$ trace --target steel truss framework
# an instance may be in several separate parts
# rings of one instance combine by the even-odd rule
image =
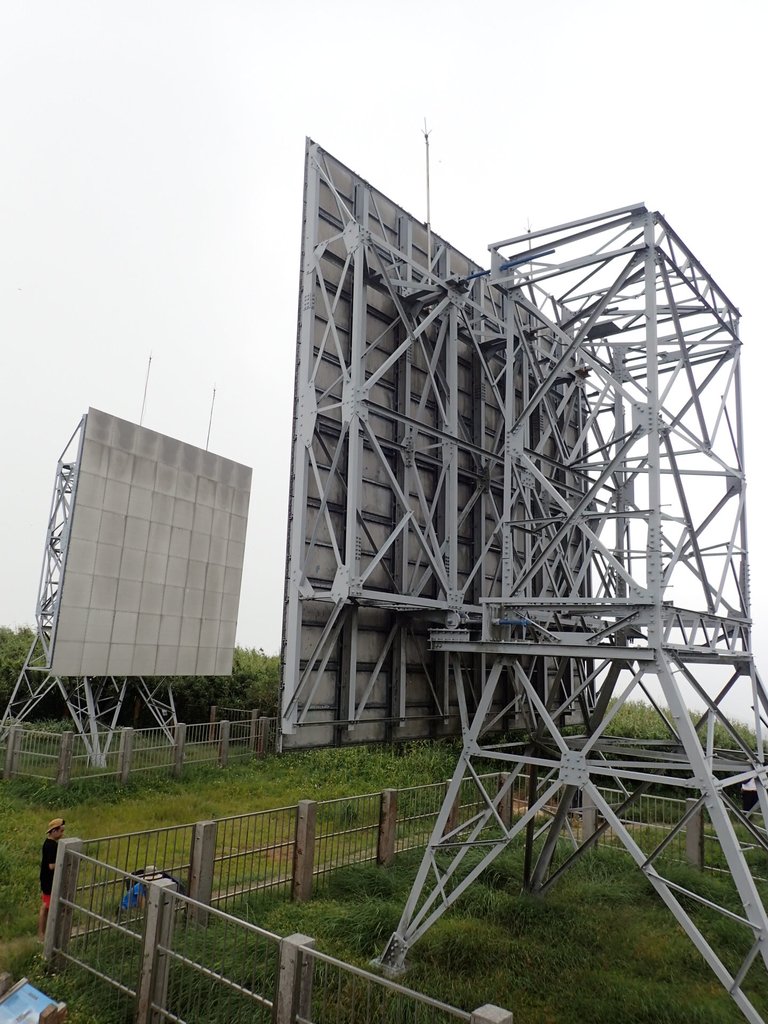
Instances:
[[[763,750],[768,703],[751,652],[737,309],[663,219],[640,204],[493,244],[486,272],[437,239],[429,261],[419,225],[310,142],[308,149],[283,674],[283,729],[285,742],[340,742],[372,721],[390,720],[389,735],[405,735],[418,714],[448,726],[457,710],[464,747],[399,927],[381,957],[385,967],[400,968],[411,946],[503,850],[518,839],[526,846],[523,886],[543,892],[591,847],[568,816],[579,794],[589,796],[749,1021],[764,1020],[752,997],[755,980],[768,967],[768,918],[744,852],[768,853],[765,829],[733,803],[727,788],[755,778],[763,822],[768,814]],[[710,818],[733,889],[721,903],[676,878],[665,857],[672,839],[702,807]],[[652,785],[687,791],[693,802],[660,842],[625,825],[623,813]],[[654,708],[667,739],[650,743],[613,736],[611,725],[626,701],[641,695]],[[755,750],[732,727],[725,704],[737,692],[754,708]],[[528,808],[507,827],[499,809],[521,771],[530,777]],[[482,811],[453,826],[453,806],[467,779],[482,799]],[[492,759],[510,773],[500,792],[486,790],[476,763]],[[734,921],[741,937],[723,949],[715,919]],[[624,794],[619,806],[603,798],[598,785],[615,779]],[[523,741],[503,741],[511,727],[524,730]]]
[[[49,518],[36,612],[36,632],[18,679],[0,723],[0,732],[4,732],[13,724],[23,721],[52,690],[59,689],[77,730],[83,739],[90,763],[97,766],[104,765],[113,740],[119,715],[127,693],[129,680],[125,678],[60,677],[49,670],[55,638],[60,591],[63,583],[71,519],[75,498],[85,424],[84,416],[59,458]],[[171,689],[165,680],[156,680],[151,686],[141,677],[134,681],[138,695],[169,740],[173,743],[173,727],[176,723],[176,713]]]

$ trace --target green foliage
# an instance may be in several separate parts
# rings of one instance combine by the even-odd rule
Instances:
[[[28,627],[20,627],[14,630],[0,625],[0,702],[4,711],[8,703],[27,654],[31,646],[34,636],[33,630]]]
[[[262,715],[273,716],[277,714],[279,698],[279,657],[254,648],[235,648],[232,676],[193,676],[173,677],[171,681],[179,720],[189,723],[208,721],[211,705],[247,710],[258,708]],[[13,691],[34,637],[34,631],[27,626],[14,629],[0,626],[0,705],[5,708]],[[67,718],[65,706],[58,690],[54,690],[39,706],[31,719],[36,729],[45,728],[53,731],[66,727],[53,725],[53,720]],[[124,706],[120,724],[139,728],[155,724],[140,704],[127,700]]]

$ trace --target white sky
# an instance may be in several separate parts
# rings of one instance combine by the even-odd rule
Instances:
[[[32,623],[56,460],[89,405],[138,422],[149,353],[153,358],[144,425],[204,447],[213,385],[217,391],[210,448],[255,470],[237,642],[278,652],[281,626],[305,136],[309,136],[412,213],[425,219],[423,118],[432,130],[432,220],[435,231],[485,266],[488,242],[638,201],[660,210],[742,311],[754,615],[758,662],[768,676],[768,548],[760,508],[766,503],[764,389],[768,365],[759,312],[764,287],[766,43],[768,7],[762,0],[627,2],[612,0],[474,1],[390,0],[386,3],[226,0],[0,0],[0,343],[2,347],[0,555],[0,625]]]

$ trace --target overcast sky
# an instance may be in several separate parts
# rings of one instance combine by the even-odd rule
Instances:
[[[217,386],[210,449],[253,467],[254,480],[237,642],[278,652],[281,627],[305,136],[311,137],[418,218],[426,218],[423,121],[431,128],[433,228],[484,266],[490,241],[639,201],[661,211],[742,311],[754,618],[758,663],[768,676],[768,544],[763,523],[768,359],[760,310],[764,301],[766,41],[767,5],[759,0],[642,2],[390,0],[386,3],[229,0],[0,0],[0,336],[2,347],[0,555],[0,625],[32,624],[56,461],[89,405],[138,422],[149,355],[153,358],[143,425],[204,447],[213,389]]]

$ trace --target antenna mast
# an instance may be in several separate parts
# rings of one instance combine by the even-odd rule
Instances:
[[[150,374],[152,359],[152,354],[150,353],[148,360],[143,396],[140,419],[140,425],[143,425],[143,421],[145,410],[147,395],[148,383]]]
[[[430,169],[429,146],[429,138],[430,132],[427,128],[427,123],[425,117],[423,133],[425,142],[426,168],[426,194],[427,216],[426,222],[427,232],[427,246],[428,268],[431,272],[432,262],[432,247],[431,224],[430,199]]]
[[[206,440],[205,450],[208,451],[211,429],[214,408],[216,393],[216,387],[214,383],[213,388],[209,419],[208,430]]]

